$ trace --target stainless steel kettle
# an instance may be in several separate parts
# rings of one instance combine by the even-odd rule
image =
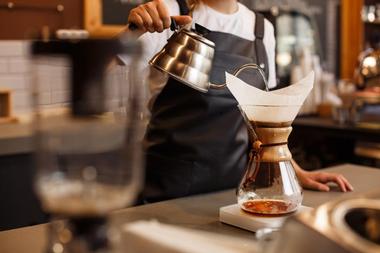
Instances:
[[[204,37],[210,31],[203,27],[197,24],[193,32],[185,27],[180,28],[176,24],[173,18],[171,28],[175,32],[169,39],[167,44],[151,59],[149,63],[156,68],[168,74],[179,81],[193,88],[202,92],[206,92],[210,89],[209,77],[212,66],[215,49],[215,44],[211,41]]]
[[[179,27],[173,18],[171,20],[171,29],[175,33],[168,39],[168,43],[149,61],[149,64],[157,69],[166,73],[177,80],[201,92],[207,93],[209,89],[222,89],[226,87],[226,84],[212,84],[209,80],[213,62],[215,50],[215,43],[204,37],[211,32],[206,28],[198,24],[195,24],[195,30],[190,30],[186,27]],[[234,75],[237,76],[245,69],[250,68],[258,71],[264,81],[267,92],[268,90],[268,83],[263,70],[256,64],[247,64],[240,67],[235,71]]]

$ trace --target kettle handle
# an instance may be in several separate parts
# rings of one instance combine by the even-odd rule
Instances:
[[[266,91],[269,91],[268,81],[265,75],[265,73],[263,69],[258,65],[253,63],[248,63],[250,64],[245,64],[239,67],[233,74],[233,75],[237,77],[242,71],[250,68],[258,71],[263,80],[265,85]],[[221,85],[213,84],[210,83],[210,88],[215,89],[222,89],[226,87],[227,85],[226,83]]]
[[[179,26],[176,22],[174,18],[175,17],[171,17],[171,21],[170,28],[171,31],[177,31],[179,30]],[[131,22],[129,24],[128,22],[128,27],[131,31],[135,31],[138,30],[138,26],[135,23]]]

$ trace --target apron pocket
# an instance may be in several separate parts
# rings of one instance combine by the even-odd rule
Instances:
[[[155,202],[173,198],[177,198],[189,195],[191,186],[193,181],[193,170],[196,166],[195,162],[191,162],[155,154],[147,154],[146,161],[146,183],[144,191],[144,199],[148,202]]]

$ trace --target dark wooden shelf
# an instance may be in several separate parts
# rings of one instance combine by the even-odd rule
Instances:
[[[365,123],[355,125],[351,124],[339,124],[331,119],[327,118],[313,117],[298,117],[294,122],[292,127],[297,128],[311,129],[315,130],[321,134],[331,135],[348,139],[372,141],[380,142],[380,125],[370,124],[363,124]]]
[[[380,20],[377,20],[373,22],[368,21],[364,21],[364,23],[365,25],[369,25],[380,26]]]

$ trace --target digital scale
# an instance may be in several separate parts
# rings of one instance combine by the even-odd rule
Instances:
[[[276,229],[280,228],[286,219],[301,212],[305,212],[313,210],[313,208],[302,206],[295,212],[290,214],[279,216],[257,216],[253,214],[248,213],[242,210],[238,204],[228,206],[219,208],[219,218],[220,222],[237,227],[250,231],[255,232],[259,230],[259,229],[268,228]]]

